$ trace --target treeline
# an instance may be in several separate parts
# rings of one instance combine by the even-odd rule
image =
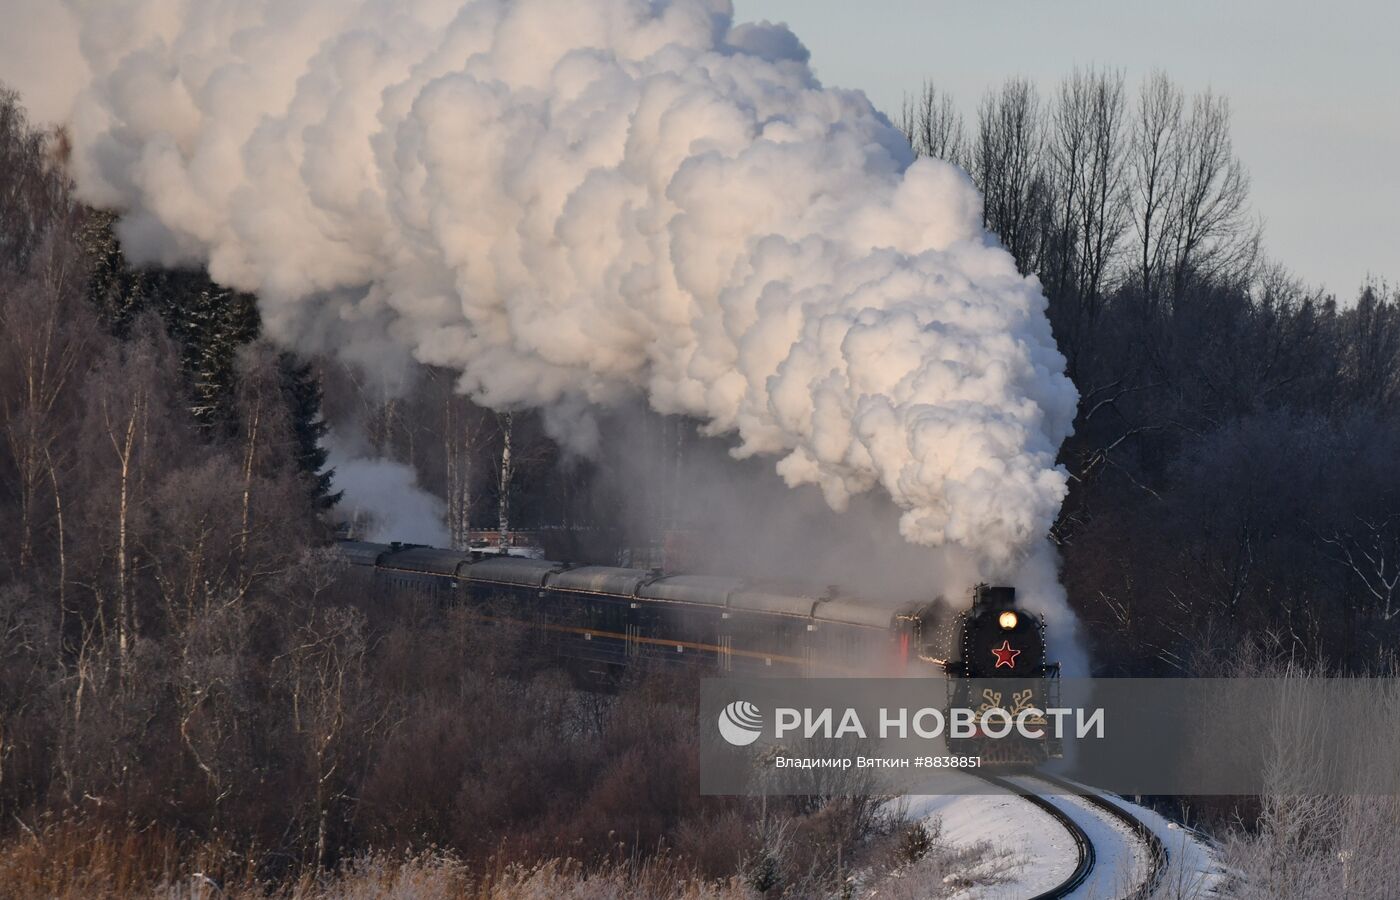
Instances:
[[[1261,227],[1249,214],[1249,175],[1233,151],[1228,100],[1208,92],[1189,98],[1162,73],[1149,76],[1132,97],[1121,73],[1078,69],[1063,80],[1048,100],[1026,79],[1013,79],[983,97],[973,127],[967,127],[951,98],[929,83],[903,107],[901,125],[917,153],[945,159],[967,169],[984,195],[984,221],[1028,273],[1036,273],[1054,302],[1052,312],[1058,342],[1071,362],[1071,378],[1082,346],[1094,344],[1094,328],[1106,294],[1131,282],[1144,296],[1158,300],[1178,296],[1200,283],[1246,284],[1259,272]]]
[[[752,883],[774,895],[807,896],[836,884],[856,861],[884,867],[895,852],[890,835],[872,850],[867,838],[885,824],[872,798],[751,802],[699,796],[693,684],[645,679],[610,698],[585,692],[520,647],[526,637],[457,614],[375,607],[328,548],[332,474],[326,467],[320,385],[308,365],[264,343],[253,298],[221,288],[200,270],[134,269],[123,256],[111,214],[78,203],[66,172],[63,138],[31,128],[15,95],[0,92],[0,535],[0,800],[0,897],[379,895],[551,896],[582,884],[620,896],[753,896]],[[421,464],[432,484],[452,487],[460,541],[470,513],[508,528],[514,501],[523,517],[560,516],[562,474],[535,488],[537,472],[562,471],[534,416],[492,414],[457,396],[443,373],[430,372],[412,399],[384,399],[337,368],[330,371],[336,414],[365,424],[373,450]]]
[[[1249,211],[1249,175],[1231,146],[1229,102],[1208,92],[1189,97],[1165,75],[1155,73],[1133,89],[1113,71],[1078,70],[1044,97],[1026,80],[1014,79],[985,95],[970,126],[948,96],[929,83],[905,104],[901,122],[915,149],[963,165],[986,195],[985,223],[1045,286],[1054,333],[1082,398],[1074,436],[1060,454],[1074,481],[1056,529],[1071,597],[1086,618],[1101,667],[1115,672],[1196,671],[1243,639],[1279,654],[1346,668],[1371,667],[1400,634],[1400,290],[1371,282],[1344,299],[1300,281],[1264,255],[1259,226]]]
[[[592,459],[564,448],[548,436],[542,416],[532,409],[503,413],[484,409],[456,391],[457,373],[438,367],[420,366],[411,390],[395,394],[333,362],[323,362],[327,421],[364,441],[358,452],[410,466],[422,488],[444,501],[444,545],[466,549],[472,536],[496,545],[501,534],[524,529],[540,539],[549,558],[608,564],[662,565],[665,536],[694,527],[680,498],[693,486],[684,469],[700,442],[696,422],[677,416],[662,416],[636,408],[612,417],[600,410],[599,427],[605,434],[602,458]],[[353,486],[351,500],[342,511],[358,536],[402,537],[375,531],[375,522],[360,519],[353,504]],[[608,459],[608,453],[625,451],[625,459]]]
[[[296,580],[309,550],[328,534],[317,513],[331,501],[320,441],[319,390],[307,367],[261,343],[253,299],[224,291],[199,272],[136,272],[125,264],[109,216],[76,202],[65,170],[62,140],[29,127],[15,95],[0,92],[0,533],[0,791],[4,830],[37,833],[51,816],[72,814],[152,828],[221,821],[208,810],[239,797],[225,758],[237,751],[268,785],[273,769],[291,775],[290,793],[313,743],[308,732],[284,728],[288,704],[262,703],[249,684],[255,661],[265,662],[266,691],[285,694],[308,675],[293,642],[324,615],[288,601],[312,596]]]

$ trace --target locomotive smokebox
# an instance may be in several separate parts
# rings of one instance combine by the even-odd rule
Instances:
[[[974,590],[974,608],[999,609],[1009,609],[1014,607],[1016,594],[1014,587],[1002,586],[992,586],[985,584],[980,584]]]

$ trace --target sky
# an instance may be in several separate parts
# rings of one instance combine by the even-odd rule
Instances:
[[[1132,84],[1157,67],[1191,91],[1210,87],[1233,102],[1235,149],[1252,176],[1254,209],[1264,220],[1267,252],[1305,280],[1350,300],[1368,274],[1400,281],[1400,5],[1390,0],[1336,0],[1326,5],[1295,0],[1179,0],[1169,3],[1024,0],[974,3],[937,0],[870,0],[861,4],[828,0],[735,0],[737,19],[786,22],[810,50],[814,69],[825,84],[862,89],[885,113],[896,114],[905,91],[915,91],[926,77],[951,94],[970,119],[983,92],[1013,75],[1026,75],[1047,91],[1076,64],[1121,68]]]
[[[985,90],[1016,74],[1030,77],[1047,90],[1075,64],[1122,68],[1131,82],[1159,67],[1188,89],[1213,88],[1233,101],[1236,149],[1252,175],[1254,208],[1265,222],[1267,251],[1301,277],[1350,299],[1368,274],[1400,281],[1400,50],[1400,5],[1388,0],[1336,0],[1326,5],[1296,0],[1181,0],[1170,3],[1113,3],[1102,0],[1006,0],[984,4],[938,0],[735,0],[737,19],[785,21],[812,52],[812,65],[827,85],[861,89],[886,113],[896,114],[904,94],[929,78],[954,95],[969,118]],[[0,80],[39,61],[76,59],[76,47],[53,0],[5,0],[4,7],[24,28],[0,28]],[[85,79],[81,67],[47,65],[44,83],[27,85],[25,101],[41,117]]]

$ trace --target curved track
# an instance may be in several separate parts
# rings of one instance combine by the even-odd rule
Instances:
[[[1037,772],[1029,776],[1055,786],[1065,793],[1072,794],[1105,817],[1125,826],[1142,845],[1147,858],[1147,872],[1141,883],[1123,896],[1121,900],[1146,900],[1155,891],[1166,870],[1167,850],[1155,833],[1129,812],[1101,795],[1083,792],[1080,787],[1057,777]],[[1097,862],[1097,851],[1087,832],[1073,817],[1058,805],[1014,782],[1002,777],[981,773],[973,773],[979,778],[1009,793],[1015,794],[1051,816],[1071,837],[1076,847],[1077,861],[1075,868],[1064,881],[1047,891],[1035,895],[1029,900],[1055,900],[1071,896],[1087,882]]]
[[[1087,834],[1079,824],[1056,805],[1037,795],[1028,793],[1013,783],[1000,777],[978,772],[971,772],[978,778],[1007,792],[1018,796],[1045,812],[1069,833],[1076,847],[1077,863],[1070,876],[1050,890],[1036,895],[1029,900],[1056,900],[1067,896],[1083,884],[1093,870],[1096,860],[1095,849]]]
[[[1158,835],[1144,823],[1124,808],[1101,794],[1084,792],[1083,787],[1053,775],[1037,772],[1033,777],[1073,794],[1078,798],[1125,826],[1142,845],[1146,858],[1147,870],[1140,885],[1124,896],[1124,900],[1145,900],[1150,897],[1160,884],[1167,868],[1168,852]]]

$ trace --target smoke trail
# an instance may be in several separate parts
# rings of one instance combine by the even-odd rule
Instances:
[[[1042,292],[981,227],[979,196],[963,172],[934,160],[913,161],[906,142],[861,94],[821,87],[807,65],[807,50],[783,25],[733,23],[729,4],[715,0],[260,0],[71,0],[90,77],[72,113],[76,176],[85,199],[125,210],[120,234],[134,256],[159,262],[206,261],[216,280],[259,294],[268,328],[284,341],[383,368],[410,358],[459,369],[462,389],[492,407],[543,406],[560,436],[586,448],[591,434],[586,409],[642,392],[655,409],[700,417],[711,433],[737,435],[735,455],[772,454],[788,484],[816,483],[834,508],[878,486],[903,510],[899,529],[910,542],[963,548],[993,576],[1014,571],[1042,541],[1067,488],[1053,457],[1070,429],[1077,398],[1049,332]]]
[[[350,526],[353,536],[364,540],[384,542],[399,541],[445,547],[451,544],[445,524],[446,502],[420,487],[413,467],[386,458],[373,456],[364,448],[332,431],[327,437],[328,463],[335,471],[333,488],[344,494],[334,511],[337,519]]]

